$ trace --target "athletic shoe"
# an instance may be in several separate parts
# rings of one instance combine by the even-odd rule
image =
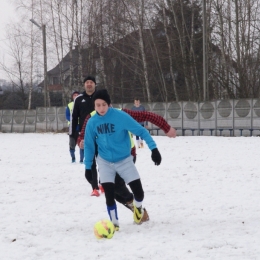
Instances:
[[[98,190],[94,189],[91,194],[91,196],[96,196],[96,197],[100,196],[100,194]]]
[[[80,164],[83,164],[83,160],[80,160]]]
[[[133,212],[134,212],[134,210],[133,199],[132,201],[126,202],[124,205]]]
[[[104,189],[101,184],[100,186],[99,184],[99,189],[101,193],[104,193]]]
[[[144,209],[144,213],[142,218],[141,223],[149,221],[149,216],[147,211],[144,207],[143,211]]]
[[[72,159],[72,163],[75,163],[77,161],[74,159]]]
[[[134,206],[134,211],[133,215],[135,223],[138,224],[142,224],[144,222],[149,221],[149,216],[145,208],[143,210],[142,207],[138,208]]]

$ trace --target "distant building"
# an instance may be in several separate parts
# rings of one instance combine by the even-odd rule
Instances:
[[[8,90],[9,88],[9,91],[12,87],[12,84],[9,82],[3,79],[0,79],[0,95],[3,95],[4,91]]]
[[[79,50],[77,45],[72,51],[66,54],[59,64],[58,64],[52,69],[47,72],[48,82],[47,86],[47,90],[51,93],[62,93],[70,99],[71,91],[77,89],[79,90],[82,87],[83,83],[82,83],[84,77],[89,74],[97,76],[95,73],[90,73],[86,67],[82,68],[82,76],[83,78],[79,78],[80,73],[79,72]],[[90,64],[86,60],[89,56],[89,49],[84,48],[81,49],[82,57],[82,64]],[[40,92],[44,93],[44,80],[37,86]],[[95,54],[93,58],[94,65],[97,58],[98,59],[96,46],[94,46],[92,50]],[[96,77],[97,83],[98,81],[98,77]]]
[[[7,85],[7,81],[3,79],[0,79],[0,87],[2,87],[6,85]]]

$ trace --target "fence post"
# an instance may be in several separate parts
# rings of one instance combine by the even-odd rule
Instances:
[[[182,135],[184,135],[183,132],[183,101],[181,101],[181,127]]]
[[[25,111],[24,120],[23,129],[23,133],[25,133],[25,127],[27,116],[27,112],[28,110]]]
[[[233,136],[235,136],[235,119],[234,110],[235,102],[233,98],[232,107],[232,124],[233,132]]]
[[[198,115],[198,134],[200,137],[200,102],[198,101],[197,103],[198,107],[197,111]]]
[[[47,133],[47,109],[48,109],[46,105],[45,110],[45,123],[46,121],[45,128],[45,133]]]
[[[11,127],[11,134],[13,132],[13,128],[14,114],[14,110],[12,110],[12,114]]]
[[[215,136],[217,136],[217,129],[218,125],[217,114],[217,100],[215,100]]]
[[[0,132],[2,132],[2,120],[3,114],[3,110],[0,110],[1,115],[0,124]]]
[[[57,133],[59,129],[58,128],[58,120],[59,120],[58,116],[57,107],[55,107],[56,114],[55,112],[56,116],[55,114],[57,127]]]
[[[253,129],[253,98],[251,98],[251,129]]]

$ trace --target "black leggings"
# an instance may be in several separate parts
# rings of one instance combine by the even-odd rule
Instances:
[[[114,189],[116,202],[117,200],[120,203],[125,204],[133,200],[133,195],[126,186],[125,181],[118,175],[120,174],[116,174],[115,180],[115,184]]]
[[[98,175],[96,167],[96,157],[98,153],[98,149],[96,143],[95,144],[95,155],[93,159],[93,162],[91,168],[91,173],[93,174],[88,174],[87,170],[85,170],[85,177],[87,180],[91,185],[93,190],[95,190],[93,189],[99,190],[98,181]]]
[[[91,165],[91,175],[90,173],[89,175],[87,170],[85,170],[85,176],[87,180],[91,185],[93,190],[95,189],[99,190],[98,183],[98,176],[96,166],[96,160],[94,156],[92,167]]]
[[[113,206],[115,203],[115,184],[113,183],[102,183],[105,193],[106,201],[107,206]],[[140,179],[138,179],[129,183],[129,185],[134,195],[134,198],[138,201],[142,201],[144,198],[144,193]],[[124,204],[126,203],[122,202],[120,202]]]

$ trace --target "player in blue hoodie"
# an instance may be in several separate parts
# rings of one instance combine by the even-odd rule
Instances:
[[[161,156],[153,139],[147,130],[138,123],[130,116],[124,112],[109,106],[111,102],[110,97],[106,89],[96,91],[92,98],[95,106],[96,114],[89,119],[85,132],[84,144],[85,156],[85,162],[86,170],[90,171],[95,152],[95,142],[98,147],[98,154],[97,161],[99,170],[100,180],[105,192],[107,208],[110,218],[118,231],[119,227],[117,209],[114,197],[114,183],[116,171],[130,187],[134,195],[134,214],[133,212],[134,221],[139,224],[150,219],[147,212],[142,206],[142,202],[144,198],[144,193],[139,174],[136,168],[130,153],[131,149],[131,144],[129,136],[129,132],[130,132],[143,138],[152,152],[152,159],[157,166],[161,163]]]

